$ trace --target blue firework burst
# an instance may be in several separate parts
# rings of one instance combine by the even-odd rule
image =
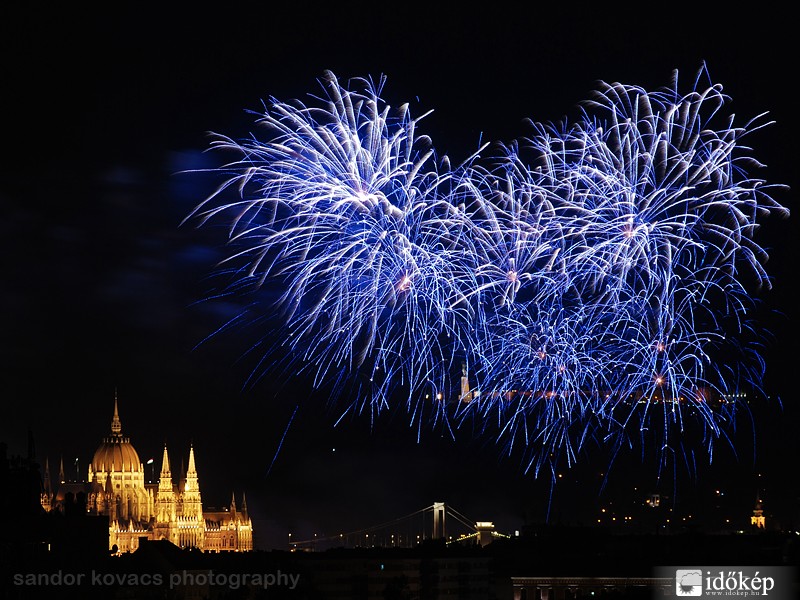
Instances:
[[[619,448],[650,436],[667,449],[690,420],[699,424],[709,451],[739,408],[725,400],[743,385],[759,392],[764,360],[742,340],[755,331],[753,289],[771,285],[764,267],[767,255],[754,236],[760,217],[789,213],[771,194],[786,187],[755,178],[749,173],[761,166],[742,140],[768,123],[761,115],[739,127],[725,111],[729,99],[702,67],[687,93],[679,92],[677,72],[671,86],[651,93],[637,86],[602,83],[574,122],[530,124],[530,132],[511,143],[487,145],[456,166],[435,152],[432,142],[407,104],[394,108],[382,99],[385,79],[357,78],[344,84],[327,72],[311,105],[271,99],[257,116],[261,134],[242,141],[219,135],[212,147],[236,157],[214,171],[224,175],[222,186],[191,213],[202,224],[220,220],[228,225],[230,250],[223,267],[229,294],[248,295],[274,313],[281,334],[277,344],[288,349],[295,371],[312,373],[317,387],[333,382],[345,409],[378,413],[403,404],[419,427],[428,416],[448,427],[470,421],[510,449],[521,446],[534,473],[563,459],[572,464],[589,441]],[[458,385],[462,368],[470,390]]]

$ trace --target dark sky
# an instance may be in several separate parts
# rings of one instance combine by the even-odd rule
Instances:
[[[423,123],[437,150],[457,163],[477,148],[481,140],[508,140],[523,134],[523,120],[551,121],[572,113],[600,81],[632,83],[651,90],[669,83],[675,68],[688,83],[705,60],[711,75],[733,99],[733,112],[743,120],[767,111],[777,123],[753,138],[754,154],[767,164],[764,179],[796,188],[797,111],[793,77],[797,60],[795,20],[785,11],[698,14],[692,5],[664,7],[664,12],[559,10],[491,3],[468,10],[464,2],[424,8],[392,3],[315,5],[292,1],[291,8],[250,10],[228,5],[169,12],[119,9],[112,14],[3,9],[0,18],[3,112],[3,159],[0,171],[1,283],[0,360],[3,405],[0,439],[22,454],[30,427],[41,459],[79,461],[80,472],[109,428],[114,395],[118,393],[123,427],[143,459],[158,457],[165,441],[176,465],[193,442],[206,504],[221,504],[245,490],[267,546],[281,544],[289,530],[299,536],[368,527],[443,500],[474,520],[493,520],[506,531],[545,519],[550,484],[523,474],[513,457],[503,458],[492,443],[459,435],[455,442],[429,432],[419,444],[405,417],[380,419],[371,434],[368,418],[333,427],[336,411],[305,392],[303,380],[265,381],[250,389],[243,386],[252,363],[238,360],[243,348],[230,338],[194,347],[217,326],[226,306],[198,305],[224,238],[180,222],[210,190],[208,179],[177,173],[205,163],[210,130],[241,138],[253,128],[250,111],[271,95],[286,101],[319,91],[317,80],[327,68],[340,77],[388,75],[383,98],[393,105],[410,102],[417,113],[435,109]],[[677,495],[689,508],[721,485],[739,491],[738,506],[748,511],[758,487],[766,487],[775,505],[798,509],[797,488],[780,475],[787,456],[797,455],[797,410],[794,405],[796,218],[766,225],[761,242],[772,254],[767,268],[775,283],[767,307],[786,315],[764,317],[777,339],[766,351],[769,390],[784,400],[784,413],[774,404],[756,407],[756,442],[746,424],[737,443],[741,457],[723,449],[712,467],[699,465],[699,482],[683,481]],[[603,502],[640,502],[645,490],[673,495],[673,485],[635,457],[623,457],[607,492],[598,489],[607,456],[590,454],[554,493],[551,517],[589,520]],[[297,412],[274,464],[273,458],[295,408]],[[777,198],[792,208],[793,190]]]

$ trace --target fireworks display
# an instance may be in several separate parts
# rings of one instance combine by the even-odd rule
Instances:
[[[314,386],[338,389],[344,412],[370,410],[374,415],[403,405],[413,426],[468,427],[497,439],[506,449],[523,448],[527,467],[536,474],[562,460],[571,465],[590,441],[613,449],[651,442],[662,456],[687,441],[690,421],[708,452],[735,422],[741,389],[759,393],[765,368],[757,348],[764,335],[753,319],[755,290],[769,288],[765,250],[756,242],[757,219],[789,213],[772,195],[783,187],[750,176],[761,165],[742,141],[769,123],[763,114],[740,126],[724,111],[730,100],[703,67],[682,94],[676,72],[671,86],[652,92],[623,83],[602,84],[574,122],[529,124],[529,132],[512,142],[487,144],[458,165],[436,153],[431,139],[420,132],[424,115],[414,118],[408,105],[393,107],[382,99],[385,78],[340,81],[330,72],[321,79],[322,94],[307,103],[270,99],[258,115],[259,135],[242,141],[218,135],[211,148],[235,158],[216,169],[224,183],[189,216],[202,225],[220,221],[228,226],[228,253],[220,271],[226,282],[220,293],[250,298],[279,330],[259,358],[269,364],[273,353],[289,356],[296,374],[312,373]],[[238,325],[267,326],[238,319]]]

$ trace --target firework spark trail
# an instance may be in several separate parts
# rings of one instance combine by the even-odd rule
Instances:
[[[602,83],[575,123],[531,123],[531,133],[509,144],[486,145],[454,169],[419,130],[407,104],[393,110],[381,97],[385,80],[353,79],[345,86],[327,72],[315,106],[271,100],[258,120],[269,136],[239,142],[220,136],[213,147],[238,154],[238,159],[217,170],[228,178],[193,214],[202,223],[222,218],[230,227],[232,290],[278,286],[284,339],[303,370],[313,373],[315,384],[361,382],[345,410],[379,412],[395,408],[399,393],[417,428],[431,411],[434,422],[462,424],[473,418],[510,450],[521,444],[528,452],[528,466],[537,473],[562,458],[571,465],[589,440],[620,448],[650,431],[669,453],[672,433],[683,431],[689,414],[700,423],[709,450],[731,418],[732,407],[711,408],[710,396],[727,396],[744,384],[759,388],[764,361],[735,342],[738,335],[751,332],[749,286],[769,288],[765,252],[754,239],[758,218],[789,212],[769,195],[785,187],[749,177],[748,170],[761,166],[740,141],[765,125],[761,115],[739,128],[722,111],[729,100],[702,67],[689,93],[679,94],[677,72],[670,87],[652,93],[635,86]],[[474,395],[469,402],[436,401],[453,397],[454,372],[468,364]],[[714,365],[720,351],[734,349],[740,361],[729,370]]]

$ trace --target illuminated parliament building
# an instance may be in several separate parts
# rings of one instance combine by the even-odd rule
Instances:
[[[165,444],[158,483],[145,483],[145,468],[129,438],[123,435],[115,397],[111,434],[103,439],[88,468],[88,476],[85,483],[65,482],[62,464],[58,480],[55,484],[51,481],[48,463],[45,467],[41,504],[46,511],[64,510],[67,502],[79,497],[86,503],[86,514],[107,516],[109,521],[109,550],[121,552],[131,552],[137,550],[141,537],[150,540],[167,540],[182,548],[192,548],[212,552],[240,552],[253,550],[253,530],[244,495],[239,509],[233,496],[229,509],[204,512],[193,447],[189,449],[188,467],[182,480],[174,481],[166,445]]]

